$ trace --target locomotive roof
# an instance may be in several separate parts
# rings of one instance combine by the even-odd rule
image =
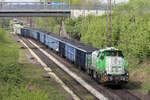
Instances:
[[[98,50],[102,52],[105,51],[121,51],[119,50],[114,47],[107,47],[104,49],[103,49]]]

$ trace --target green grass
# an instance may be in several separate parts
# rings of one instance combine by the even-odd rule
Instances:
[[[23,70],[24,68],[23,74],[26,80],[27,87],[31,86],[33,89],[34,90],[38,90],[42,91],[41,90],[45,92],[47,95],[49,99],[50,100],[66,100],[66,98],[64,94],[61,94],[59,90],[60,86],[56,84],[52,84],[55,83],[54,81],[47,78],[44,78],[45,74],[46,75],[43,71],[42,68],[37,65],[32,64],[25,58],[24,57],[27,57],[24,55],[22,55],[27,53],[21,53],[22,57],[21,56],[23,62],[26,64],[21,63],[23,64]],[[23,59],[23,58],[25,59],[23,61]]]
[[[27,56],[27,51],[20,48],[19,44],[13,40],[8,32],[4,32],[6,31],[2,29],[0,29],[0,100],[66,100],[67,96],[62,93],[62,89],[60,85],[56,83],[53,79],[44,78],[45,73],[39,65],[31,63],[31,62]]]
[[[0,63],[7,63],[5,62],[9,63],[13,63],[17,62],[18,58],[18,49],[19,47],[16,42],[11,39],[10,37],[4,30],[0,29]]]
[[[134,58],[130,58],[128,59],[130,64],[129,63],[129,67],[128,69],[130,73],[130,80],[126,87],[130,89],[134,89],[139,91],[145,94],[149,91],[150,91],[150,62],[147,60],[145,60],[141,63],[138,62],[138,59],[137,59],[133,57]]]

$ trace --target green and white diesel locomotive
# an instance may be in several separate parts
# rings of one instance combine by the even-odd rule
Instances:
[[[95,79],[100,83],[109,84],[118,84],[116,85],[120,84],[121,85],[127,83],[129,79],[129,74],[127,70],[126,70],[128,65],[126,60],[122,53],[123,52],[115,48],[111,47],[110,48],[102,49],[92,52],[92,54],[88,59],[89,63],[88,63],[89,65],[88,70],[88,74]]]

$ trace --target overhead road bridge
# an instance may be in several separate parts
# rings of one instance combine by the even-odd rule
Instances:
[[[67,2],[0,2],[0,17],[69,17],[71,13],[70,6],[71,5]]]

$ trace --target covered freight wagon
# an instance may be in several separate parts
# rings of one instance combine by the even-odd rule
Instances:
[[[52,49],[57,52],[59,52],[59,42],[56,38],[49,36],[51,35],[46,35],[46,40],[45,45],[46,45]]]
[[[21,35],[25,37],[31,37],[32,31],[31,33],[31,29],[27,28],[21,28]]]
[[[40,42],[44,44],[45,44],[46,40],[46,34],[42,32],[38,32],[40,33]]]
[[[32,31],[33,35],[32,39],[33,37],[35,40],[39,40],[40,38],[40,34],[38,30],[33,29]]]
[[[31,29],[30,31],[28,29],[23,28],[22,31],[23,35],[26,36],[27,32],[29,36],[29,32],[30,32],[30,33],[34,39],[39,40],[39,41],[47,46],[57,52],[62,56],[66,58],[74,63],[79,67],[82,69],[86,70],[88,66],[88,57],[91,56],[92,52],[98,49],[95,48],[87,45],[86,45],[77,41],[62,37],[59,36],[59,35],[51,33],[52,32],[47,33],[47,32],[41,30]]]
[[[92,53],[93,51],[97,50],[97,49],[91,46],[87,45],[86,45],[75,40],[67,39],[68,38],[63,38],[63,42],[65,43],[65,48],[69,46],[70,49],[65,49],[66,51],[65,50],[66,54],[66,58],[67,58],[72,61],[79,67],[82,69],[86,70],[88,66],[88,58]]]
[[[54,46],[60,46],[58,47],[60,55],[68,59],[73,62],[78,66],[83,69],[86,69],[88,65],[88,57],[91,55],[92,51],[98,50],[96,48],[86,45],[77,41],[62,37],[61,37],[56,34],[50,33],[46,36],[48,37],[52,37],[50,38],[54,41],[50,41],[51,44],[52,42],[56,45]],[[52,45],[51,48],[53,48]],[[56,49],[55,47],[54,49]]]

